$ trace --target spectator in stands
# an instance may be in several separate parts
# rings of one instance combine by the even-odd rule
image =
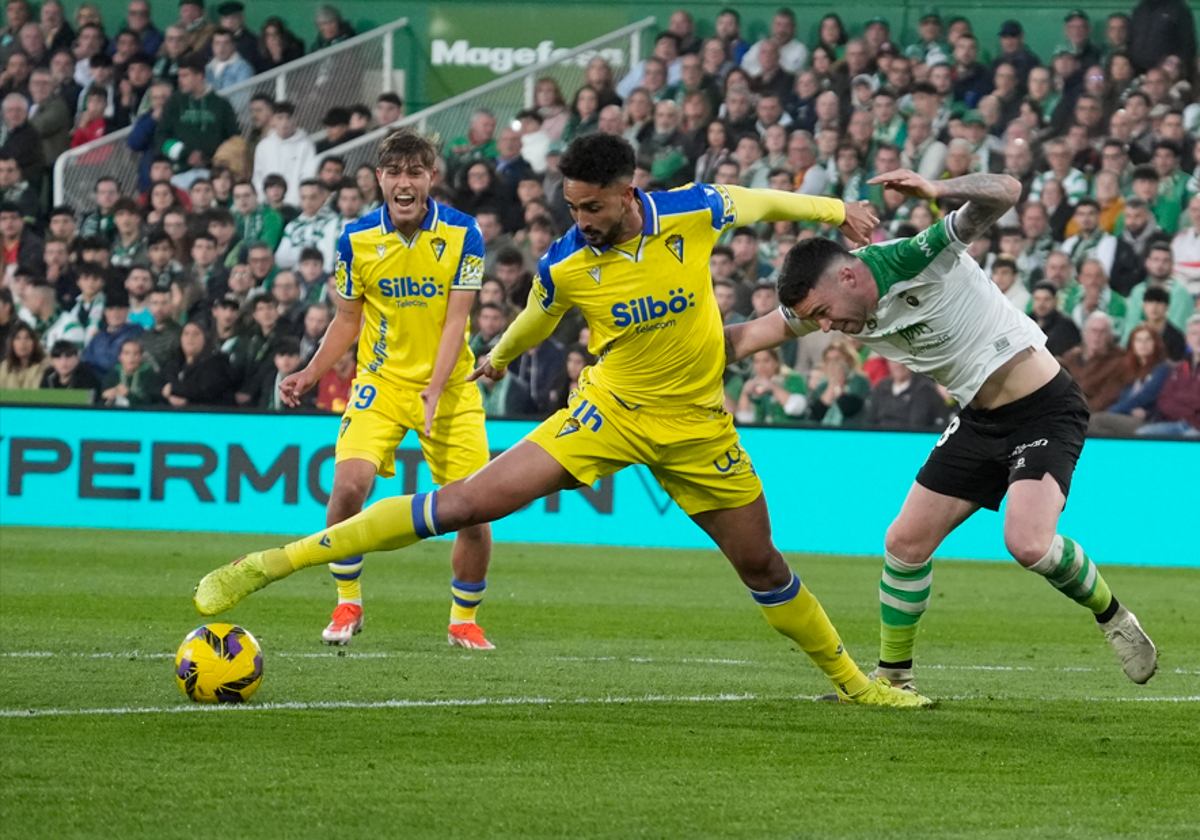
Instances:
[[[1187,3],[1182,0],[1142,0],[1132,11],[1129,27],[1129,54],[1137,72],[1142,73],[1158,65],[1164,55],[1178,55],[1186,67],[1194,67],[1197,51],[1195,21]]]
[[[316,150],[318,154],[328,151],[343,142],[343,138],[349,133],[350,112],[347,108],[336,106],[327,110],[323,118],[322,123],[326,133],[326,138],[316,144]]]
[[[148,296],[148,308],[153,323],[139,336],[139,340],[150,363],[160,370],[172,360],[179,345],[180,324],[173,318],[170,288],[153,288]]]
[[[1137,326],[1148,326],[1162,338],[1168,358],[1174,361],[1179,361],[1184,357],[1186,350],[1186,343],[1183,333],[1167,320],[1167,314],[1170,301],[1170,296],[1164,288],[1147,288],[1142,300],[1142,322]],[[1134,316],[1129,316],[1126,321],[1135,320]]]
[[[1089,434],[1131,434],[1149,420],[1153,420],[1157,399],[1172,370],[1172,365],[1167,359],[1164,345],[1159,335],[1147,326],[1141,325],[1133,330],[1126,355],[1125,379],[1128,383],[1116,400],[1106,411],[1091,414],[1089,426]]]
[[[12,330],[9,336],[4,357],[0,364],[0,390],[28,390],[38,388],[47,366],[44,351],[33,329],[27,323],[19,323]]]
[[[104,377],[102,397],[106,406],[133,407],[154,404],[162,401],[162,385],[153,366],[146,358],[142,346],[136,338],[128,338],[121,344],[117,361]]]
[[[254,68],[249,61],[240,54],[235,43],[233,32],[221,26],[214,31],[212,41],[212,58],[206,66],[205,79],[208,86],[216,93],[248,80],[255,74]],[[231,104],[237,109],[249,101],[249,91],[243,93],[230,99]]]
[[[285,378],[299,369],[301,362],[299,342],[296,338],[289,336],[280,339],[271,352],[271,364],[254,384],[248,404],[253,407],[280,410],[286,408],[279,393],[279,385]],[[301,407],[313,407],[316,403],[316,391],[310,391],[300,398]]]
[[[16,307],[12,290],[6,286],[0,286],[0,347],[7,348],[7,340],[17,320]]]
[[[1155,145],[1152,160],[1152,164],[1159,178],[1157,191],[1159,200],[1165,212],[1161,215],[1156,215],[1163,230],[1169,236],[1173,236],[1176,232],[1187,192],[1188,175],[1180,167],[1181,152],[1178,144],[1170,140],[1161,140]]]
[[[1078,382],[1087,400],[1089,408],[1093,413],[1103,411],[1113,404],[1129,381],[1124,352],[1115,340],[1114,321],[1105,312],[1092,312],[1085,324],[1082,344],[1066,352],[1061,358],[1062,364]]]
[[[1071,349],[1079,345],[1081,340],[1080,330],[1071,319],[1058,310],[1057,305],[1058,288],[1052,281],[1044,280],[1035,284],[1032,295],[1030,315],[1047,336],[1046,347],[1053,355],[1061,357]]]
[[[156,80],[151,85],[143,102],[145,108],[136,119],[129,135],[126,140],[126,145],[131,149],[142,153],[138,168],[139,178],[138,185],[140,190],[145,191],[149,189],[152,182],[159,180],[167,180],[173,175],[174,169],[172,162],[155,143],[155,136],[166,106],[173,93],[173,88],[170,82],[163,80]],[[155,164],[160,164],[160,171],[155,173]]]
[[[170,82],[173,85],[177,83],[179,67],[179,62],[187,52],[187,29],[178,23],[167,27],[165,31],[162,47],[156,52],[157,57],[153,69],[155,78]]]
[[[26,226],[21,206],[13,203],[3,201],[0,205],[0,245],[3,255],[3,267],[7,271],[10,266],[25,265],[40,273],[44,271],[43,255],[44,245],[43,239]]]
[[[287,337],[280,328],[277,305],[271,295],[260,295],[248,303],[253,321],[238,337],[228,353],[237,384],[235,398],[239,405],[249,404],[262,378],[269,375],[272,369],[272,355],[281,340]]]
[[[807,417],[825,426],[841,426],[860,418],[871,390],[870,380],[858,370],[857,355],[843,342],[835,341],[826,348],[822,356],[823,365],[813,370],[813,379],[816,383],[808,397]]]
[[[48,336],[51,341],[47,342],[52,346],[57,337],[50,331],[60,320],[60,311],[57,304],[55,288],[48,283],[40,282],[26,282],[23,287],[15,284],[21,305],[18,311],[19,320],[30,326],[39,340]]]
[[[185,209],[179,198],[175,188],[166,180],[157,180],[151,184],[146,196],[144,211],[146,223],[151,226],[161,228],[167,214],[173,211],[184,211]],[[190,196],[187,201],[190,205]]]
[[[153,318],[148,306],[148,300],[149,294],[153,288],[153,280],[148,269],[140,265],[129,269],[124,281],[124,288],[128,295],[130,304],[130,321],[139,325],[145,330],[153,326]]]
[[[217,148],[226,140],[240,133],[240,127],[230,103],[207,88],[205,80],[206,64],[202,55],[194,53],[181,59],[178,78],[179,90],[166,104],[155,134],[155,143],[176,165],[184,169],[198,169],[208,166]],[[182,5],[181,10],[194,7],[193,2]]]
[[[1170,245],[1158,240],[1151,245],[1144,264],[1145,270],[1145,280],[1133,287],[1128,298],[1128,307],[1131,316],[1126,325],[1126,335],[1141,319],[1136,315],[1142,311],[1142,300],[1149,288],[1160,288],[1166,290],[1170,302],[1166,317],[1176,328],[1182,330],[1195,308],[1193,299],[1185,284],[1173,277],[1173,263]]]
[[[28,122],[29,104],[24,95],[13,93],[4,97],[2,106],[3,114],[3,125],[0,129],[0,152],[6,153],[15,158],[26,180],[39,189],[46,161],[43,157],[41,138],[34,126]]]
[[[74,59],[73,79],[76,85],[81,89],[91,82],[91,68],[90,63],[92,58],[102,53],[106,43],[106,39],[102,27],[95,24],[85,24],[79,27],[75,40],[71,48],[71,53]]]
[[[184,27],[185,33],[186,52],[193,52],[199,55],[208,55],[212,38],[217,26],[205,18],[204,0],[181,0],[179,4],[179,22]]]
[[[63,7],[59,0],[49,0],[41,5],[40,12],[40,27],[42,36],[49,52],[53,53],[58,50],[70,47],[75,38],[74,30],[65,18]]]
[[[327,5],[319,7],[314,18],[318,33],[309,52],[315,52],[337,44],[349,39],[356,34],[354,28],[342,18],[340,12],[334,7]]]
[[[30,94],[32,102],[30,109],[29,124],[33,127],[41,141],[42,160],[53,161],[69,148],[73,123],[72,109],[55,91],[52,73],[47,68],[38,68],[32,71],[30,78]]]
[[[679,128],[680,116],[679,108],[673,101],[665,100],[655,104],[653,123],[639,132],[637,148],[639,158],[650,163],[650,171],[655,187],[671,189],[688,182],[690,173],[689,142],[686,136]]]
[[[1148,424],[1138,429],[1138,435],[1168,435],[1192,438],[1200,437],[1200,313],[1190,316],[1186,326],[1187,351],[1184,360],[1175,365],[1167,381],[1160,392],[1156,408],[1161,422]]]
[[[1089,189],[1085,175],[1072,166],[1073,154],[1064,139],[1053,139],[1044,146],[1049,169],[1034,179],[1030,189],[1029,201],[1041,201],[1041,193],[1046,182],[1053,180],[1059,182],[1068,201],[1072,204],[1087,195]]]
[[[1078,274],[1078,283],[1067,288],[1062,295],[1061,308],[1063,313],[1072,319],[1079,328],[1083,329],[1087,319],[1093,311],[1102,311],[1111,316],[1119,331],[1123,330],[1127,314],[1127,303],[1125,298],[1111,289],[1108,276],[1100,262],[1096,259],[1088,258],[1080,266]]]
[[[1190,197],[1187,207],[1188,226],[1183,228],[1174,238],[1171,245],[1174,263],[1174,276],[1185,284],[1194,297],[1200,296],[1200,191]],[[1194,178],[1200,176],[1199,171]]]
[[[213,352],[209,345],[209,337],[199,324],[190,321],[181,329],[178,360],[165,371],[162,395],[172,406],[197,405],[225,406],[233,404],[234,376],[229,360],[222,354]]]
[[[316,176],[325,186],[331,196],[334,196],[344,180],[345,170],[345,160],[339,156],[329,155],[320,160]]]
[[[305,364],[315,355],[326,332],[331,322],[331,314],[328,306],[323,303],[310,303],[305,310],[303,322],[303,332],[300,337],[300,351],[302,360]]]
[[[475,320],[476,328],[468,342],[468,347],[477,358],[490,352],[499,340],[508,324],[506,309],[499,303],[483,303],[480,308]]]
[[[1061,250],[1069,256],[1077,271],[1085,259],[1095,259],[1099,261],[1108,275],[1112,273],[1120,243],[1117,238],[1100,227],[1100,210],[1099,203],[1091,197],[1084,197],[1076,204],[1073,219],[1078,233],[1062,242]]]
[[[374,111],[374,118],[379,127],[392,125],[404,117],[404,103],[400,96],[395,93],[388,92],[382,94],[377,98]]]
[[[56,390],[63,389],[88,391],[88,403],[95,403],[98,399],[101,388],[100,380],[93,371],[90,365],[80,363],[79,349],[73,342],[61,340],[52,345],[49,353],[50,365],[44,372],[38,387],[42,389]]]
[[[282,238],[284,225],[280,216],[275,210],[258,202],[258,197],[251,183],[242,182],[233,187],[234,215],[237,234],[244,247],[253,242],[264,242],[274,251],[278,246]]]
[[[662,31],[656,36],[651,58],[636,62],[616,87],[616,94],[626,100],[635,89],[643,87],[653,94],[660,92],[664,95],[668,86],[677,85],[681,79],[681,67],[679,63],[679,37],[669,31]]]
[[[326,207],[330,190],[318,179],[307,179],[300,184],[300,200],[301,214],[285,226],[283,237],[275,255],[275,261],[282,269],[290,269],[296,266],[302,250],[307,247],[314,247],[322,252],[324,270],[332,273],[337,240],[341,232],[336,215]]]
[[[1031,301],[1031,295],[1027,288],[1019,281],[1016,261],[1011,256],[1001,253],[992,263],[990,271],[990,278],[1011,303],[1018,309],[1023,312],[1027,311]]]
[[[101,138],[107,133],[109,128],[108,121],[104,115],[107,103],[107,93],[102,89],[90,89],[85,94],[85,106],[78,114],[71,140],[70,147],[77,148],[93,141]]]
[[[155,55],[164,42],[163,33],[154,26],[150,6],[148,0],[131,0],[127,7],[123,30],[136,36],[139,50],[151,56]],[[115,41],[108,48],[108,55],[114,55],[117,50]]]
[[[887,361],[888,375],[880,380],[872,391],[868,404],[865,423],[872,427],[936,430],[945,427],[951,411],[934,382],[926,376],[913,374],[911,370],[899,362]]]
[[[6,153],[0,151],[0,203],[10,203],[16,205],[27,223],[40,227],[42,216],[41,196],[31,188],[28,182],[22,178],[20,169],[15,159]]]
[[[247,248],[247,261],[255,287],[268,291],[280,269],[275,260],[275,254],[266,242],[250,242]],[[304,262],[306,258],[306,253],[309,249],[305,248],[300,251],[300,263]],[[324,258],[320,251],[316,251],[323,268]]]
[[[808,48],[796,38],[796,21],[794,13],[789,8],[780,8],[772,18],[769,36],[751,46],[740,61],[740,66],[753,76],[762,73],[762,67],[759,57],[763,44],[769,40],[778,48],[782,68],[789,73],[797,73],[808,64]]]
[[[308,307],[303,299],[301,286],[296,275],[290,271],[279,271],[272,284],[271,295],[277,308],[278,316],[277,326],[280,333],[294,336],[298,339],[304,333],[306,316]]]
[[[255,73],[261,72],[267,68],[261,59],[259,40],[246,26],[244,11],[244,5],[236,0],[220,4],[217,9],[219,25],[231,33],[237,53],[252,65]]]
[[[114,207],[114,225],[117,233],[113,240],[113,250],[110,260],[112,265],[127,269],[135,263],[145,262],[147,242],[141,225],[142,219],[137,203],[132,199],[122,197]]]
[[[143,110],[143,102],[148,94],[153,82],[153,59],[144,53],[136,53],[127,64],[122,78],[117,82],[112,123],[113,130],[130,126]]]
[[[129,321],[129,299],[124,289],[113,289],[105,298],[103,311],[104,327],[96,331],[89,341],[81,357],[83,362],[90,365],[99,377],[103,377],[116,363],[123,344],[127,340],[136,341],[143,331],[141,326]]]
[[[297,127],[295,116],[295,106],[289,102],[276,102],[271,120],[272,131],[259,142],[255,154],[253,182],[258,191],[266,190],[266,178],[273,174],[282,175],[288,186],[283,199],[286,203],[295,205],[300,202],[300,183],[315,176],[317,166],[315,146],[305,131]]]
[[[304,45],[280,17],[272,16],[264,20],[259,39],[259,65],[263,71],[275,68],[304,56]]]
[[[783,365],[779,348],[756,352],[752,358],[752,377],[742,385],[734,418],[740,423],[752,423],[782,425],[796,422],[803,417],[807,406],[805,382],[802,377]]]

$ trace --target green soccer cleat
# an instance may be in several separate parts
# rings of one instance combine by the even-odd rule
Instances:
[[[931,708],[936,702],[911,690],[906,690],[894,686],[885,678],[879,677],[870,681],[866,688],[853,695],[847,694],[841,686],[837,686],[837,698],[842,702],[862,705],[898,708]]]
[[[273,579],[267,574],[262,551],[249,554],[211,572],[202,579],[196,588],[193,600],[198,611],[205,616],[217,615],[231,608],[251,593],[265,587]]]

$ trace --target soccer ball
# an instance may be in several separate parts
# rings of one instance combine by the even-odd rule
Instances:
[[[202,626],[191,632],[182,643],[175,658],[175,677],[181,691],[193,701],[205,703],[241,703],[251,698],[262,682],[262,651],[257,641],[246,629],[222,622]]]

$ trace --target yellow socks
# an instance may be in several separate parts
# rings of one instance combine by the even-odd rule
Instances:
[[[776,630],[794,641],[830,679],[847,694],[854,695],[866,688],[869,681],[846,652],[835,629],[817,600],[808,589],[802,586],[799,577],[793,574],[791,581],[784,586],[769,592],[750,591],[762,609],[768,621]]]

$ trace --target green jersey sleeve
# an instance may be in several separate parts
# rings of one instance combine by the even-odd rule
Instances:
[[[927,268],[945,249],[958,241],[951,224],[955,214],[951,214],[913,237],[867,246],[852,252],[864,261],[871,270],[882,297],[894,284],[914,278]]]

